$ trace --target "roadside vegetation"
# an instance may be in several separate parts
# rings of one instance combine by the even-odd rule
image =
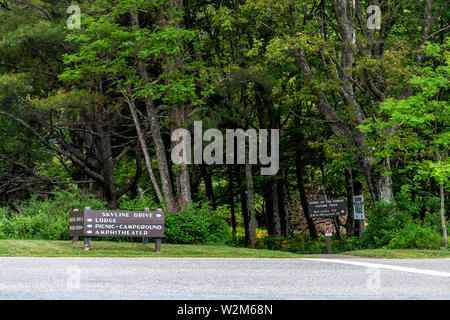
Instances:
[[[68,213],[75,208],[144,210],[162,208],[166,214],[165,244],[226,246],[230,250],[254,248],[292,254],[326,253],[323,218],[310,218],[308,200],[345,199],[347,211],[333,221],[332,251],[336,253],[358,250],[439,249],[448,247],[450,172],[450,40],[449,36],[450,4],[449,0],[353,0],[209,0],[96,0],[72,1],[79,14],[68,14],[68,0],[0,0],[0,240],[68,240]],[[363,237],[353,213],[355,195],[364,198],[365,221]],[[130,245],[140,239],[102,238],[95,241]],[[255,151],[257,161],[233,150]],[[250,147],[237,147],[248,135]],[[233,134],[228,148],[222,137]]]
[[[150,243],[145,246],[141,243],[98,241],[94,238],[91,242],[91,249],[85,252],[82,241],[74,245],[69,241],[16,240],[0,240],[0,256],[7,257],[131,257],[174,257],[181,258],[185,257],[210,258],[296,258],[302,257],[300,255],[287,252],[268,250],[260,250],[245,248],[232,248],[227,246],[207,245],[189,245],[163,244],[161,252],[154,252],[154,244]]]
[[[82,210],[86,206],[94,210],[104,209],[104,204],[93,196],[81,190],[56,191],[53,197],[44,201],[35,196],[18,207],[18,212],[5,208],[0,209],[0,239],[13,241],[0,241],[3,248],[2,255],[28,255],[27,250],[30,250],[29,254],[45,254],[45,250],[49,250],[50,255],[61,253],[79,255],[76,250],[69,249],[68,242],[60,242],[60,240],[70,240],[68,233],[68,213],[75,208]],[[342,233],[339,238],[335,233],[331,239],[333,253],[360,252],[375,257],[389,257],[389,249],[420,249],[418,255],[427,256],[428,249],[438,249],[442,247],[442,238],[439,227],[439,216],[429,214],[425,220],[414,219],[418,209],[413,207],[407,202],[399,202],[394,210],[393,206],[380,206],[368,212],[367,226],[362,240],[358,237],[349,237]],[[245,227],[240,225],[232,236],[233,229],[228,225],[229,213],[226,209],[214,210],[206,204],[193,203],[178,213],[166,213],[165,237],[163,241],[165,248],[172,248],[167,254],[176,256],[177,254],[191,256],[180,248],[191,252],[194,247],[172,247],[165,244],[209,245],[198,249],[200,253],[208,248],[220,248],[218,255],[223,257],[226,248],[230,248],[230,255],[237,257],[241,251],[244,257],[248,254],[239,250],[246,247]],[[322,236],[313,239],[307,232],[294,232],[288,237],[271,237],[265,229],[256,229],[257,240],[254,249],[297,254],[322,254],[327,253],[326,239]],[[94,239],[93,249],[102,249],[100,255],[121,255],[112,248],[131,250],[130,255],[148,254],[139,248],[140,238],[101,237]],[[156,211],[158,205],[150,198],[128,200],[124,198],[119,202],[119,210],[141,210],[146,207]],[[432,256],[445,256],[446,250],[429,251]],[[385,248],[379,252],[366,249]],[[38,241],[34,240],[55,240],[59,242]],[[416,251],[397,251],[401,253]],[[119,243],[116,247],[111,243]],[[29,242],[20,240],[33,240]],[[6,248],[12,244],[11,249]],[[41,248],[37,248],[40,242]],[[393,257],[398,256],[394,252]]]
[[[430,250],[408,249],[371,249],[365,250],[352,251],[343,253],[343,254],[364,257],[372,258],[389,259],[420,259],[443,258],[450,258],[450,251],[445,249],[437,250]]]

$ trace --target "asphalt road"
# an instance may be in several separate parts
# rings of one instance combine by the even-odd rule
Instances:
[[[233,259],[211,258],[6,258],[0,258],[0,299],[164,299],[168,300],[185,299],[230,299],[234,300],[287,299],[450,299],[450,259],[410,260],[394,260],[353,258],[337,259]]]

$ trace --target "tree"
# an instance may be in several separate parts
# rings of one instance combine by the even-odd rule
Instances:
[[[78,44],[78,49],[72,54],[65,57],[66,69],[61,78],[74,83],[94,77],[110,83],[111,89],[123,95],[133,114],[145,106],[144,111],[149,124],[158,164],[158,169],[162,187],[162,192],[167,211],[174,212],[177,207],[175,194],[171,182],[171,166],[165,150],[169,147],[164,144],[163,131],[168,125],[170,132],[187,126],[187,114],[194,107],[202,104],[202,98],[208,94],[211,86],[204,84],[207,74],[194,55],[181,58],[184,54],[184,49],[187,43],[194,43],[198,33],[184,28],[180,25],[180,2],[170,1],[124,1],[115,2],[104,0],[98,0],[86,7],[87,13],[81,30],[68,35],[68,40]],[[180,164],[180,174],[177,180],[178,207],[182,208],[191,202],[189,171],[186,164]],[[153,175],[149,156],[147,150],[143,150],[149,174],[155,189],[160,190]],[[146,149],[146,144],[144,140],[145,132],[138,132],[141,148]],[[133,115],[135,126],[140,131],[140,121]],[[159,119],[162,114],[168,114],[169,118],[162,123]]]
[[[428,180],[432,178],[439,184],[439,195],[441,204],[440,215],[445,249],[448,245],[445,212],[445,190],[450,189],[450,160],[448,156],[448,152],[450,145],[450,129],[449,125],[450,117],[449,89],[450,85],[450,61],[449,40],[443,46],[427,43],[423,46],[423,59],[428,59],[424,67],[419,67],[416,76],[411,80],[411,84],[415,89],[416,93],[406,99],[387,99],[380,108],[380,120],[382,115],[389,118],[385,121],[379,120],[362,127],[366,132],[382,131],[386,126],[397,127],[396,134],[390,133],[383,138],[385,149],[378,145],[377,156],[382,157],[389,156],[395,152],[420,158],[410,161],[410,166],[415,172],[415,180]]]

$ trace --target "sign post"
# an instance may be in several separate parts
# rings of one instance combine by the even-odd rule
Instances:
[[[89,236],[85,236],[84,239],[84,250],[89,251],[90,249],[90,238]],[[85,208],[84,212],[89,211],[90,211],[90,207],[85,207]],[[84,222],[84,219],[83,220]]]
[[[162,238],[164,237],[164,213],[161,208],[156,211],[151,211],[147,208],[143,211],[123,211],[101,210],[92,210],[87,206],[82,213],[76,209],[69,214],[69,234],[72,238],[72,242],[75,244],[80,236],[84,236],[84,246],[85,250],[90,250],[90,237],[110,236],[129,237],[141,237],[144,245],[148,244],[148,238],[155,238],[155,251],[159,252],[161,249]]]
[[[327,218],[325,221],[325,235],[327,239],[327,253],[330,254],[332,253],[331,244],[332,228],[332,224],[331,219]]]
[[[313,200],[308,202],[308,206],[309,216],[312,218],[326,218],[325,223],[325,235],[327,239],[327,249],[328,255],[332,253],[331,245],[332,227],[332,223],[330,217],[337,217],[341,215],[345,215],[347,212],[347,207],[345,201],[342,197],[338,199],[322,200]]]
[[[78,235],[74,235],[72,238],[72,244],[76,244],[78,242],[79,238],[79,236]],[[78,209],[74,209],[73,213],[74,212],[77,216],[79,212],[79,210]],[[69,218],[69,222],[70,220],[71,219],[73,218]],[[75,219],[76,221],[76,218]]]
[[[361,238],[363,237],[364,225],[365,214],[364,213],[364,200],[362,195],[358,195],[353,197],[353,203],[354,221],[358,221],[359,227],[359,237]]]
[[[160,252],[161,250],[162,241],[162,237],[157,237],[155,240],[155,252]],[[162,210],[163,209],[159,208],[158,207],[157,212],[159,212],[159,214],[162,214]]]

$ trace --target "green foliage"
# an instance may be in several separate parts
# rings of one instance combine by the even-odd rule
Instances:
[[[71,191],[56,191],[54,199],[47,199],[43,201],[34,196],[27,202],[20,207],[20,213],[15,214],[4,208],[0,210],[0,237],[11,239],[33,239],[62,240],[69,239],[68,230],[68,213],[76,208],[91,207],[92,210],[101,209],[105,204],[82,191],[73,190]]]
[[[8,210],[10,209],[4,207],[0,207],[0,219],[5,218],[7,218],[11,217],[11,210]]]
[[[231,214],[231,210],[229,205],[220,205],[222,206],[217,206],[216,212],[218,216],[225,220],[229,226],[232,222]],[[243,224],[243,216],[239,214],[235,214],[235,217],[237,225]]]
[[[312,239],[308,234],[300,234],[287,238],[268,236],[259,238],[256,245],[255,249],[263,249],[287,251],[300,254],[327,254],[327,243],[325,237],[320,237],[317,239]],[[361,244],[359,238],[348,238],[344,236],[340,239],[333,235],[331,242],[332,244],[332,252],[337,253],[355,250],[359,249]],[[245,247],[245,237],[241,236],[236,236],[230,243],[229,245]]]
[[[449,72],[449,43],[444,34],[448,11],[437,17],[428,37],[424,37],[424,12],[426,1],[385,1],[381,5],[386,29],[367,33],[364,24],[355,24],[357,46],[347,68],[342,68],[348,43],[340,32],[341,24],[333,1],[301,1],[261,0],[242,1],[185,1],[181,10],[175,8],[177,2],[164,0],[102,0],[80,1],[82,27],[78,30],[66,30],[66,1],[32,0],[25,4],[19,1],[2,1],[0,7],[0,108],[21,117],[44,139],[61,146],[68,145],[88,168],[96,167],[100,173],[105,165],[88,161],[99,131],[91,133],[90,123],[103,124],[113,140],[111,158],[118,160],[108,178],[117,187],[125,186],[135,171],[135,130],[123,96],[134,99],[140,118],[147,119],[143,106],[154,105],[164,136],[178,126],[188,128],[194,119],[203,120],[206,128],[281,128],[280,175],[286,179],[286,200],[290,202],[291,182],[296,173],[303,176],[306,195],[323,194],[343,196],[346,192],[344,170],[353,169],[353,181],[362,182],[362,159],[375,158],[375,164],[382,164],[389,156],[397,204],[392,206],[379,204],[369,215],[365,244],[370,247],[391,246],[396,247],[433,246],[440,225],[435,204],[423,214],[423,199],[436,191],[436,183],[450,189]],[[0,121],[0,202],[10,205],[17,199],[28,199],[34,190],[50,192],[53,184],[43,183],[24,189],[29,184],[9,185],[9,181],[38,180],[37,175],[66,181],[89,179],[77,163],[46,148],[20,124],[1,116]],[[78,191],[74,193],[58,192],[44,203],[35,198],[20,206],[20,214],[0,208],[0,237],[67,239],[67,213],[75,207],[103,208],[104,203]],[[220,242],[227,238],[224,226],[231,218],[226,171],[222,165],[209,170],[217,202],[217,212],[196,203],[179,214],[167,214],[166,241],[178,243]],[[312,240],[263,238],[261,247],[302,252],[324,252],[324,239]],[[255,203],[257,214],[266,215],[270,205],[267,191],[273,182],[272,177],[254,177]],[[119,200],[119,208],[130,210],[155,209],[159,206],[149,197],[131,200],[125,195]],[[245,180],[239,172],[231,185],[236,212],[245,200]],[[366,150],[360,150],[358,125],[364,122]],[[145,190],[154,190],[145,171],[137,183]],[[432,5],[433,16],[439,13],[446,0],[435,0]],[[207,199],[204,187],[192,191],[193,199]],[[414,193],[416,200],[399,200],[399,193]],[[138,12],[139,28],[131,23],[130,12]],[[191,179],[194,185],[201,178],[193,165]],[[335,247],[354,246],[351,240],[341,240]],[[159,162],[152,156],[153,167],[158,178]],[[324,98],[333,109],[319,108]],[[361,1],[362,12],[373,1]],[[56,126],[51,129],[40,124],[45,120]],[[148,147],[154,156],[153,145],[148,135]],[[139,239],[115,238],[114,241],[135,241]],[[170,153],[170,141],[165,141],[167,150],[157,151]],[[142,69],[148,74],[148,82],[142,75]],[[236,214],[238,223],[242,222],[241,214]],[[416,45],[430,40],[420,49]]]
[[[228,226],[225,221],[214,212],[209,205],[205,204],[193,203],[188,206],[182,211],[178,213],[166,213],[165,218],[166,225],[165,232],[165,241],[172,243],[194,244],[195,243],[224,243],[229,240],[230,234],[229,236]]]
[[[375,122],[368,120],[368,124],[359,128],[376,137],[375,154],[379,160],[389,156],[406,157],[407,161],[405,170],[413,179],[413,188],[421,189],[420,182],[428,182],[432,179],[450,189],[450,158],[448,158],[448,150],[450,146],[450,128],[448,124],[450,117],[450,107],[448,91],[450,84],[450,44],[448,40],[442,45],[426,43],[422,49],[427,58],[425,65],[414,69],[417,75],[410,80],[410,84],[415,90],[416,94],[404,99],[389,98],[380,106],[379,117]],[[388,121],[383,119],[388,116]]]
[[[386,203],[377,203],[376,207],[368,214],[367,225],[364,233],[363,244],[364,248],[378,248],[383,247],[395,249],[422,248],[432,249],[439,248],[442,242],[442,237],[439,233],[439,224],[437,216],[430,216],[423,221],[412,218],[418,215],[419,209],[416,203],[409,201],[398,201],[400,202],[390,204]]]
[[[43,201],[35,197],[20,207],[20,213],[16,214],[5,208],[0,208],[0,239],[29,239],[52,240],[68,240],[68,220],[69,212],[76,208],[81,209],[88,207],[94,210],[104,209],[104,203],[81,191],[57,191],[54,198]],[[166,213],[164,242],[184,244],[195,244],[224,243],[229,240],[229,232],[227,223],[207,205],[201,205],[195,202],[178,213]],[[156,210],[159,206],[150,198],[144,198],[142,201],[138,199],[130,200],[122,200],[119,205],[121,210],[127,210],[140,211],[147,207],[151,210]],[[95,240],[116,241],[140,241],[140,239],[132,238],[102,237]]]
[[[442,244],[442,237],[430,226],[425,226],[420,223],[416,223],[410,222],[403,228],[399,230],[395,234],[387,246],[387,248],[394,249],[409,249],[413,248],[426,249],[438,249]]]
[[[375,208],[370,212],[366,221],[368,225],[364,231],[364,237],[363,241],[364,247],[371,248],[381,247],[388,245],[391,240],[394,236],[396,231],[400,229],[402,225],[410,222],[411,216],[403,211],[395,211],[395,204],[387,203],[377,203]]]
[[[65,81],[74,81],[87,80],[93,77],[101,76],[111,79],[116,87],[115,89],[120,92],[119,86],[129,87],[136,87],[134,98],[146,98],[150,96],[154,99],[168,105],[175,105],[181,103],[203,104],[201,97],[209,95],[212,89],[211,83],[205,66],[201,60],[190,59],[191,55],[185,54],[184,48],[188,43],[194,49],[198,49],[201,42],[198,32],[193,30],[188,30],[180,26],[169,25],[165,26],[141,23],[139,29],[129,24],[123,25],[123,15],[135,9],[161,9],[162,3],[150,0],[142,0],[139,4],[125,0],[116,1],[106,0],[90,4],[83,12],[82,21],[83,25],[81,29],[67,34],[67,41],[79,46],[79,50],[70,54],[64,54],[64,61],[67,67],[59,78]],[[145,85],[130,61],[138,59],[157,60],[161,59],[165,61],[161,67],[163,73],[157,76],[157,80]],[[183,55],[183,64],[179,57]],[[107,6],[111,10],[103,10]]]
[[[223,212],[216,212],[208,205],[204,203],[192,203],[183,210],[176,213],[165,213],[165,236],[163,241],[168,243],[185,244],[210,244],[208,243],[221,244],[229,240],[230,236],[228,226],[223,217]],[[151,210],[157,210],[161,205],[156,204],[152,198],[145,197],[142,201],[138,199],[130,200],[123,200],[118,203],[121,210],[134,210],[138,211],[148,207]]]
[[[133,199],[128,199],[124,197],[123,197],[119,200],[118,204],[120,209],[122,210],[137,211],[141,211],[145,208],[149,208],[149,210],[154,211],[162,207],[156,203],[153,198],[149,197],[145,197],[141,200],[137,198]]]

